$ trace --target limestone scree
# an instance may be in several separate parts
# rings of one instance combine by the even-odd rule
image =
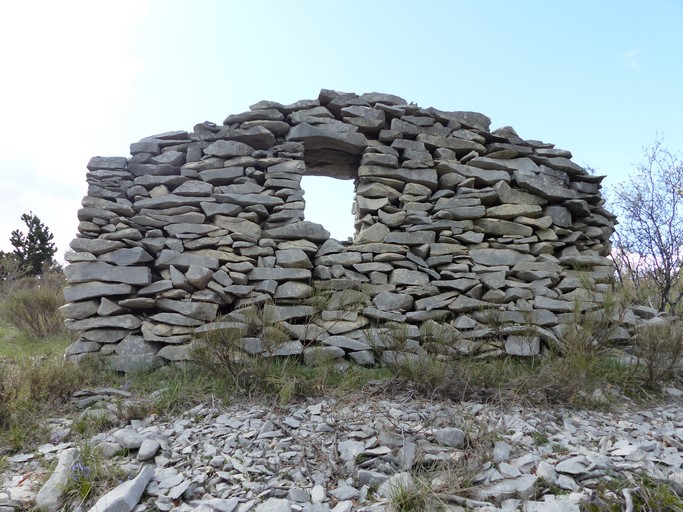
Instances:
[[[571,160],[570,152],[539,141],[521,139],[510,126],[490,131],[490,118],[475,112],[450,112],[420,107],[392,94],[370,93],[359,95],[322,89],[317,99],[285,105],[271,101],[258,102],[247,112],[227,116],[222,126],[204,121],[191,132],[177,131],[150,136],[130,145],[131,157],[92,157],[87,167],[88,192],[78,213],[78,233],[67,255],[65,305],[60,309],[69,327],[81,335],[67,350],[68,358],[101,355],[109,366],[122,371],[189,359],[191,346],[206,332],[220,328],[236,333],[245,351],[267,357],[299,357],[311,365],[324,361],[370,365],[418,357],[434,349],[448,353],[534,355],[557,343],[563,325],[572,320],[574,308],[599,309],[603,294],[610,289],[614,271],[608,255],[615,217],[602,207],[600,176],[592,175]],[[303,175],[321,175],[355,182],[355,234],[352,241],[334,241],[322,225],[304,220],[305,196],[300,184]]]

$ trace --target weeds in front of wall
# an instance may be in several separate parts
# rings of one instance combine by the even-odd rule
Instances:
[[[613,390],[619,393],[641,389],[642,376],[637,367],[624,360],[613,357],[614,338],[621,326],[627,309],[623,298],[616,293],[599,292],[599,302],[595,297],[598,292],[590,288],[590,282],[584,280],[583,274],[579,274],[579,279],[586,283],[583,288],[583,300],[575,300],[570,319],[561,324],[556,330],[557,342],[541,365],[534,383],[538,394],[544,395],[545,399],[551,402],[570,403],[574,405],[605,406],[610,404],[610,398],[606,392]]]
[[[387,377],[388,372],[384,369],[353,368],[346,370],[335,367],[334,362],[323,362],[314,366],[303,365],[297,356],[275,355],[291,340],[279,322],[274,322],[267,306],[260,309],[252,309],[245,315],[249,315],[246,329],[244,324],[208,331],[192,350],[192,357],[198,365],[209,370],[214,377],[225,384],[225,389],[231,389],[244,396],[263,395],[274,396],[278,403],[286,403],[296,398],[331,393],[342,393],[346,390],[357,389],[370,380]],[[258,336],[262,347],[256,354],[247,352],[244,343],[245,335]]]
[[[383,355],[376,353],[376,358],[383,357],[385,361],[396,373],[401,380],[413,384],[423,391],[432,390],[433,394],[438,395],[440,389],[447,380],[448,373],[450,369],[450,361],[447,354],[450,340],[443,336],[441,332],[430,332],[427,336],[428,341],[425,345],[430,348],[430,352],[419,354],[415,353],[415,349],[419,348],[409,336],[408,327],[402,323],[394,326],[380,336],[381,343],[385,351]]]
[[[405,326],[392,330],[386,337],[394,340],[383,344],[404,356],[396,356],[390,363],[399,380],[406,385],[430,395],[462,400],[526,400],[537,403],[564,403],[594,407],[605,407],[613,403],[612,395],[648,398],[647,391],[662,379],[674,376],[683,352],[683,322],[656,323],[642,327],[634,343],[637,358],[630,359],[621,352],[616,357],[614,351],[626,310],[618,295],[600,291],[599,303],[590,290],[584,290],[581,300],[576,300],[570,316],[553,333],[533,325],[531,313],[519,315],[522,323],[511,327],[504,324],[497,309],[482,311],[477,315],[481,321],[488,319],[491,343],[499,345],[509,332],[531,339],[538,336],[544,347],[538,355],[521,357],[507,355],[488,357],[481,355],[463,357],[456,348],[464,343],[454,332],[442,326],[422,334],[427,354],[413,355]],[[634,365],[633,360],[642,361]]]
[[[255,384],[256,380],[263,376],[266,367],[272,364],[272,356],[289,340],[289,336],[282,329],[278,322],[273,321],[271,310],[267,305],[263,307],[250,307],[239,310],[235,316],[241,318],[244,322],[235,322],[231,325],[205,332],[190,351],[192,359],[210,371],[214,376],[227,381],[229,386],[249,394]],[[259,347],[251,353],[245,349],[245,337],[258,337],[257,343]]]

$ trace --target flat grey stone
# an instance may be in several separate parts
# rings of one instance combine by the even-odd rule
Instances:
[[[158,440],[148,438],[143,440],[142,444],[139,447],[138,453],[136,457],[138,461],[146,461],[152,459],[156,455],[160,448],[160,444]]]
[[[329,494],[333,496],[339,500],[351,500],[357,498],[359,495],[359,491],[355,488],[349,485],[343,485],[329,491]]]
[[[231,129],[227,129],[221,130],[218,135],[225,139],[243,143],[255,149],[267,149],[275,144],[275,136],[266,126],[253,125],[255,126],[248,126],[245,128],[235,130]]]
[[[515,497],[523,499],[529,499],[534,495],[536,482],[538,477],[534,475],[523,475],[516,478],[504,479],[484,488],[479,488],[475,490],[475,496],[481,500],[486,500],[491,499],[499,501]]]
[[[377,485],[382,483],[388,480],[389,476],[383,473],[376,471],[371,471],[362,469],[358,471],[357,477],[360,482],[366,485]]]
[[[409,310],[413,304],[413,297],[408,294],[404,294],[385,291],[378,294],[372,300],[373,304],[379,309],[383,311],[402,311]]]
[[[135,204],[136,208],[144,209],[145,208],[158,210],[178,207],[193,206],[198,206],[204,202],[215,202],[215,198],[207,197],[190,197],[166,193],[157,197],[153,197],[136,200]]]
[[[474,220],[475,226],[481,229],[487,234],[499,236],[514,236],[529,237],[533,235],[533,230],[531,227],[515,222],[498,219],[479,218]]]
[[[137,449],[141,446],[145,439],[145,438],[132,428],[125,428],[117,431],[113,434],[113,436],[117,443],[124,448],[129,449]]]
[[[200,290],[204,289],[212,279],[214,274],[213,270],[204,267],[199,265],[190,265],[188,269],[185,273],[185,276],[187,280],[191,285]]]
[[[213,321],[216,317],[218,309],[218,305],[209,303],[180,301],[169,299],[161,298],[156,300],[156,305],[163,310],[177,313],[204,321]]]
[[[307,254],[302,249],[292,248],[293,249],[277,250],[275,254],[277,263],[280,266],[286,268],[302,268],[311,269],[313,266]]]
[[[304,351],[304,347],[300,340],[294,340],[292,341],[288,341],[283,343],[277,344],[269,354],[269,355],[274,357],[279,356],[293,356],[302,354]]]
[[[228,125],[236,123],[240,123],[257,120],[281,121],[284,119],[284,115],[278,110],[270,108],[266,108],[264,109],[256,109],[238,114],[233,114],[226,117],[223,124]]]
[[[328,130],[323,127],[313,126],[308,123],[304,122],[293,127],[286,136],[287,140],[303,142],[308,150],[323,149],[329,149],[357,155],[361,154],[368,144],[367,138],[363,135],[359,133],[341,133]]]
[[[61,509],[63,502],[63,493],[69,479],[72,466],[78,458],[78,450],[75,448],[65,450],[61,453],[56,467],[45,484],[42,486],[35,498],[37,509],[48,512],[56,512]]]
[[[127,295],[133,292],[135,289],[132,285],[120,283],[105,283],[97,281],[82,283],[68,286],[64,288],[64,297],[67,302],[77,302],[97,297],[108,296]]]
[[[559,300],[548,297],[541,295],[536,295],[534,299],[534,306],[539,309],[544,309],[548,310],[552,312],[561,313],[568,313],[574,310],[575,306],[574,302],[567,301],[563,300]]]
[[[93,317],[81,320],[70,320],[66,321],[66,327],[72,330],[85,331],[92,329],[124,329],[133,330],[139,328],[143,323],[136,315],[126,314],[124,315],[118,315],[107,317]]]
[[[179,313],[158,313],[154,315],[151,315],[149,318],[158,322],[181,326],[201,326],[204,322],[203,320],[199,320]]]
[[[114,170],[125,169],[127,164],[127,159],[124,157],[105,157],[97,156],[90,159],[87,165],[88,170],[95,171],[99,169],[110,170]]]
[[[201,202],[200,206],[205,215],[209,217],[212,217],[216,215],[228,216],[229,217],[235,216],[242,211],[242,207],[235,204],[220,203],[210,202]]]
[[[249,156],[255,149],[241,142],[233,141],[220,140],[213,143],[204,149],[204,153],[210,156],[214,156],[222,158],[228,158],[238,156]]]
[[[178,362],[179,361],[192,361],[191,352],[192,345],[167,345],[160,349],[156,354],[157,357],[170,361]],[[172,337],[167,338],[170,343]]]
[[[471,249],[469,253],[474,263],[489,266],[513,266],[522,261],[533,261],[534,257],[528,254],[523,253],[510,249]]]
[[[263,306],[263,317],[269,319],[267,320],[274,323],[297,319],[305,319],[309,318],[313,315],[314,311],[313,307],[304,305],[285,306],[266,304],[268,305]]]
[[[572,199],[582,199],[587,195],[577,191],[561,185],[558,181],[544,174],[535,174],[531,172],[522,170],[518,170],[513,173],[514,181],[523,189],[543,198],[553,202],[559,202]]]
[[[304,349],[304,363],[311,366],[317,366],[326,364],[336,359],[344,356],[345,352],[342,348],[331,346],[325,347],[311,347]]]
[[[242,207],[246,207],[256,205],[261,205],[270,208],[281,205],[285,202],[280,197],[263,194],[250,194],[246,193],[242,194],[232,193],[222,193],[213,195],[218,203],[222,203],[235,204]]]
[[[78,355],[79,354],[84,354],[91,353],[99,351],[102,346],[102,344],[95,342],[88,341],[80,339],[68,346],[65,352],[65,357]]]
[[[69,303],[59,307],[58,309],[60,313],[64,318],[79,319],[83,319],[93,315],[97,312],[100,302],[96,300],[88,300],[88,301]]]
[[[251,242],[256,242],[262,237],[262,230],[259,224],[255,223],[243,218],[235,218],[222,215],[215,215],[214,222],[217,226],[227,230],[231,233],[238,235]]]
[[[276,301],[284,300],[285,301],[302,300],[311,297],[314,293],[314,288],[305,283],[293,281],[286,281],[286,282],[279,284],[274,295]]]
[[[322,340],[322,343],[332,346],[337,347],[351,351],[358,351],[369,350],[372,348],[367,344],[347,336],[339,335],[334,335]]]
[[[254,281],[262,280],[263,281],[267,280],[284,281],[300,279],[298,280],[307,280],[311,278],[311,270],[300,268],[275,268],[255,267],[249,274],[249,280]]]
[[[155,263],[155,265],[161,268],[167,268],[172,265],[182,270],[188,270],[191,265],[196,265],[214,270],[219,269],[219,261],[215,258],[205,256],[197,254],[183,253],[176,251],[166,249],[162,250]]]
[[[540,354],[540,338],[537,336],[526,336],[508,335],[505,340],[505,350],[507,354],[519,356],[532,356]]]
[[[133,248],[128,248],[116,249],[110,252],[105,253],[99,256],[97,260],[121,266],[134,266],[153,261],[154,258],[144,249],[140,247],[135,247]]]
[[[146,464],[140,471],[136,477],[123,483],[99,499],[96,503],[88,512],[131,512],[138,503],[146,487],[154,475],[154,467]]]
[[[269,498],[268,500],[256,507],[256,512],[291,512],[292,508],[289,500],[277,498]]]
[[[390,284],[405,285],[426,286],[429,282],[429,275],[423,272],[404,269],[394,269],[389,276],[389,280]]]
[[[209,169],[201,170],[198,174],[202,181],[203,181],[210,185],[218,187],[220,186],[232,184],[236,180],[244,176],[244,167],[222,167],[214,169]]]
[[[270,238],[285,240],[292,240],[303,239],[315,242],[323,242],[330,238],[330,233],[324,229],[322,225],[308,221],[300,221],[282,227],[269,229],[263,232],[263,236]]]
[[[454,427],[437,429],[433,430],[433,435],[438,443],[447,446],[458,448],[464,446],[465,434],[461,429]]]
[[[71,264],[66,267],[64,271],[66,277],[69,283],[77,284],[86,282],[99,281],[120,283],[141,286],[145,286],[151,283],[151,270],[146,267],[122,267],[102,262],[85,262]]]
[[[548,200],[523,190],[511,187],[506,181],[500,181],[492,186],[497,194],[501,203],[507,204],[530,205],[544,205],[548,203]]]
[[[503,204],[503,205],[491,207],[486,210],[487,217],[491,217],[510,220],[520,216],[533,217],[537,217],[541,215],[543,211],[540,205],[508,204]]]
[[[373,180],[380,178],[387,178],[402,181],[406,183],[415,183],[427,186],[430,190],[435,191],[438,186],[438,177],[435,169],[410,169],[404,168],[394,169],[380,166],[364,165],[359,167],[358,176],[362,178],[367,178]]]
[[[364,243],[370,243],[383,242],[390,233],[389,227],[381,223],[377,223],[360,231],[360,232],[355,238],[355,243],[361,244]]]
[[[563,473],[571,475],[580,475],[585,474],[589,472],[587,463],[588,463],[587,459],[583,456],[575,456],[564,460],[555,465],[555,470],[559,473]]]

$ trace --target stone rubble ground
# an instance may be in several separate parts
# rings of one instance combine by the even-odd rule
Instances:
[[[235,512],[334,512],[391,510],[392,493],[419,485],[420,468],[450,467],[452,477],[457,469],[471,465],[472,486],[465,492],[443,472],[428,472],[433,499],[438,497],[446,510],[550,512],[579,511],[579,502],[591,500],[591,489],[608,477],[648,475],[666,481],[683,492],[683,393],[670,387],[666,403],[640,407],[626,403],[614,412],[568,409],[561,406],[543,409],[510,404],[455,403],[425,400],[406,394],[360,394],[352,399],[315,399],[279,408],[240,402],[226,407],[215,404],[200,405],[174,418],[150,417],[134,420],[93,436],[88,442],[132,477],[102,498],[90,511]],[[78,445],[70,435],[70,419],[52,419],[54,444],[41,445],[34,453],[21,453],[7,458],[7,467],[0,477],[0,512],[32,510],[37,498],[41,510],[59,510],[54,489],[44,482],[69,478],[60,463],[51,476],[47,467],[54,467],[57,460],[70,461]],[[120,408],[123,391],[102,389],[79,393],[80,404],[88,407],[83,414],[94,416]],[[546,493],[540,498],[537,490],[545,487]]]

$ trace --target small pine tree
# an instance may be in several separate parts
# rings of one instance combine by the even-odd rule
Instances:
[[[44,268],[56,265],[53,257],[57,251],[55,245],[52,241],[53,235],[50,231],[40,220],[37,216],[31,213],[21,215],[21,220],[25,223],[28,229],[28,234],[26,235],[19,230],[14,230],[11,235],[10,242],[14,248],[14,254],[21,268],[25,270],[26,274],[32,276],[41,275]]]

